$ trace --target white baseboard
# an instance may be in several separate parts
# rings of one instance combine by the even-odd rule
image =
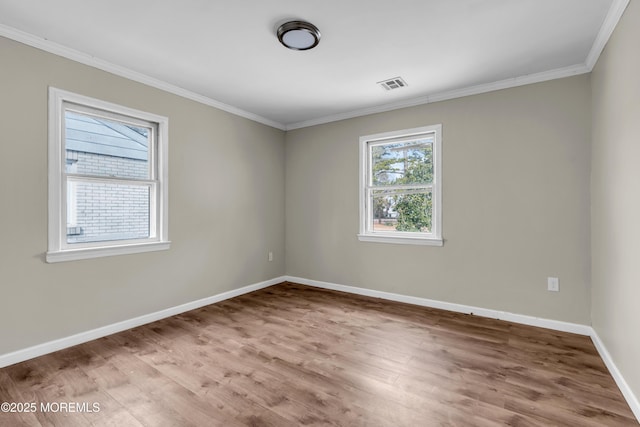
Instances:
[[[619,370],[613,361],[608,351],[596,331],[592,328],[591,338],[597,350],[622,393],[630,407],[636,418],[640,423],[640,402],[627,383]]]
[[[269,280],[246,286],[209,297],[187,303],[102,327],[27,348],[9,353],[0,356],[0,368],[14,364],[96,339],[169,317],[212,304],[264,288],[280,283],[286,280],[283,276]]]
[[[235,297],[287,281],[320,288],[367,296],[417,305],[509,321],[522,324],[590,336],[596,348],[637,419],[640,420],[640,403],[613,361],[604,344],[591,326],[553,320],[482,308],[368,289],[290,276],[283,276],[173,307],[131,319],[34,346],[0,356],[0,368],[40,356],[126,330]]]
[[[592,328],[587,325],[578,324],[554,320],[477,307],[428,299],[424,298],[373,290],[357,287],[349,286],[290,276],[285,276],[287,281],[293,282],[316,287],[389,300],[462,313],[471,314],[484,317],[509,321],[516,323],[583,335],[590,336],[592,332]]]

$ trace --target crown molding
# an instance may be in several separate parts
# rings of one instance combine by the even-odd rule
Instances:
[[[558,69],[543,72],[465,88],[442,92],[388,104],[346,112],[314,119],[288,124],[284,127],[286,131],[323,124],[357,117],[425,104],[494,91],[587,73],[592,71],[607,43],[628,5],[631,0],[613,0],[608,12],[584,63]]]
[[[144,74],[112,63],[57,43],[5,25],[0,24],[0,35],[32,47],[72,60],[110,73],[131,80],[201,103],[262,124],[282,130],[286,130],[283,124],[199,94]]]
[[[386,104],[354,110],[288,124],[284,124],[241,109],[118,65],[100,59],[90,55],[37,36],[0,24],[0,35],[22,43],[77,62],[183,97],[280,130],[288,131],[357,117],[458,98],[562,78],[591,72],[624,12],[631,0],[613,0],[612,4],[584,63],[557,69],[454,90],[446,91]]]
[[[592,71],[619,21],[628,5],[630,0],[614,0],[609,10],[587,57],[585,63],[589,70],[589,72]]]
[[[590,69],[584,64],[577,64],[572,66],[536,73],[484,84],[476,85],[464,88],[441,92],[388,104],[365,108],[309,120],[299,122],[286,125],[285,130],[291,130],[323,124],[367,115],[379,113],[436,102],[458,98],[526,85],[583,74],[590,72]]]

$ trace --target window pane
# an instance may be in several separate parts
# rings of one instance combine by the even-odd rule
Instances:
[[[432,229],[432,192],[426,189],[419,190],[399,191],[393,191],[377,190],[372,192],[372,208],[373,218],[372,227],[375,232],[395,231],[410,232],[418,232],[429,233]]]
[[[114,240],[145,239],[150,237],[150,195],[151,185],[132,185],[79,181],[73,181],[68,184],[67,204],[68,208],[67,243],[93,242]],[[72,218],[76,220],[74,224],[68,222]]]
[[[387,185],[424,184],[433,183],[433,143],[434,139],[432,135],[426,137],[409,141],[372,146],[372,163],[371,167],[373,186]]]
[[[152,133],[150,128],[136,126],[104,118],[87,115],[71,111],[65,111],[65,129],[66,173],[134,179],[150,179],[149,156],[149,143]]]

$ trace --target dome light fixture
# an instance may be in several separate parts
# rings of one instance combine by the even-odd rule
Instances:
[[[277,30],[277,37],[281,44],[286,47],[293,50],[308,50],[313,48],[318,45],[321,35],[319,29],[311,23],[304,21],[294,20],[282,24]]]

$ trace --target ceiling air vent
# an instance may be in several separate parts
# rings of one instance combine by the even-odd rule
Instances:
[[[395,78],[387,79],[376,83],[378,84],[386,90],[390,90],[402,88],[407,86],[407,83],[400,77],[393,77]]]

